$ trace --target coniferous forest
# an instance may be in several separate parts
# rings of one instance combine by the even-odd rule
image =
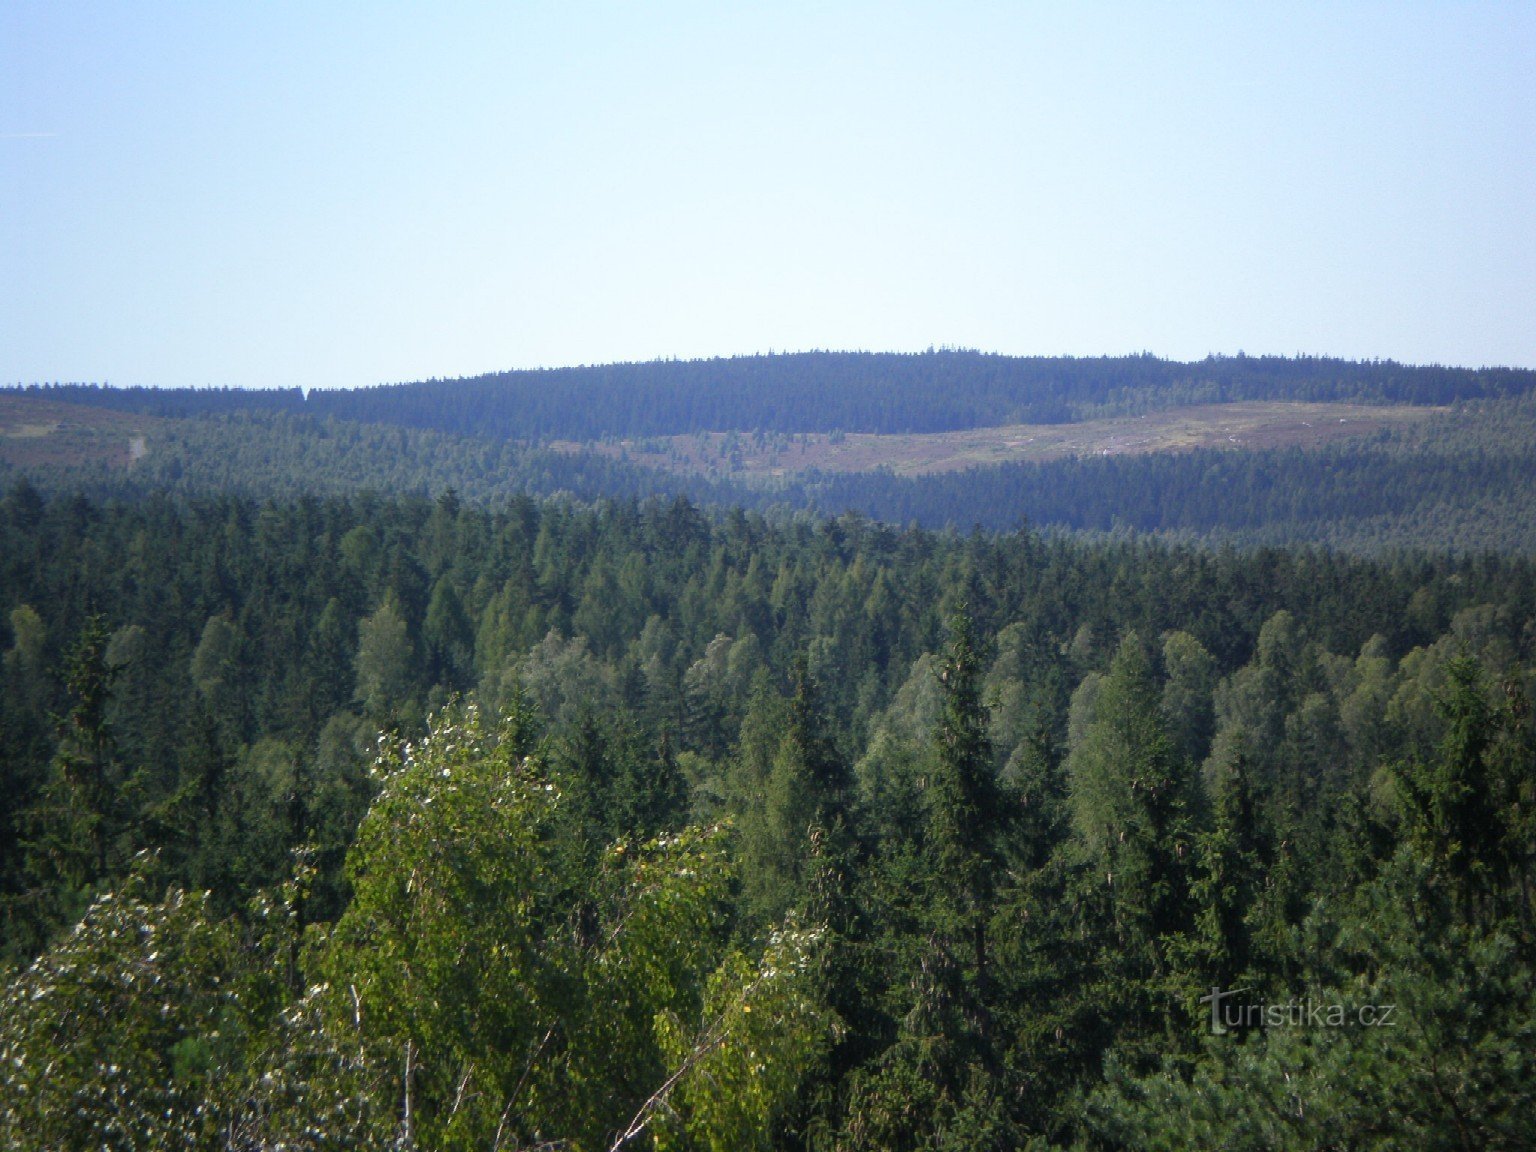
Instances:
[[[84,465],[8,468],[0,512],[0,1146],[23,1149],[1514,1149],[1536,1146],[1536,568],[1527,534],[1529,374],[1279,361],[979,362],[966,387],[942,387],[959,354],[897,359],[888,406],[865,359],[841,393],[823,377],[846,362],[811,358],[799,393],[776,384],[798,365],[734,361],[717,394],[661,369],[571,370],[575,393],[551,379],[433,383],[387,420],[367,408],[391,391],[343,396],[318,415],[299,396],[242,406],[232,394],[46,390],[56,401],[180,420],[137,474]],[[632,377],[685,398],[649,409],[690,429],[715,427],[713,403],[748,405],[739,428],[874,427],[881,421],[1074,420],[1102,406],[1288,398],[1490,406],[1494,429],[1273,454],[1189,453],[1023,467],[901,484],[888,476],[816,478],[813,500],[642,471],[620,460],[549,452],[559,419],[624,415],[601,398]],[[481,403],[508,394],[525,443],[510,444]],[[790,405],[836,394],[844,410],[794,415]],[[943,400],[902,408],[903,387]]]
[[[915,355],[822,353],[549,370],[358,389],[274,390],[114,388],[71,384],[0,389],[0,485],[25,477],[45,492],[108,498],[155,493],[296,497],[373,490],[433,495],[452,488],[470,503],[502,502],[514,495],[569,495],[581,500],[680,496],[714,508],[838,515],[850,510],[893,524],[1009,532],[1026,523],[1054,532],[1145,535],[1242,547],[1322,544],[1361,555],[1411,549],[1536,553],[1536,371],[1445,368],[1307,358],[1219,357],[1186,364],[1147,356],[1097,359],[1000,357],[958,350]],[[1232,451],[1226,438],[1177,450],[986,463],[924,474],[902,472],[902,437],[1026,423],[1033,429],[1082,427],[1085,421],[1202,409],[1208,417],[1242,403],[1352,405],[1340,413],[1419,412],[1429,419],[1345,440],[1252,445]],[[854,473],[815,466],[750,477],[739,468],[740,445],[850,434],[881,436],[887,465]],[[728,434],[707,470],[649,467],[626,448],[710,433]]]

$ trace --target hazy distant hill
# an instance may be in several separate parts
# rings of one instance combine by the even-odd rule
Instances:
[[[1422,368],[1338,361],[1228,358],[1183,365],[1149,357],[1097,360],[1022,360],[958,351],[919,355],[816,354],[570,369],[337,392],[117,389],[73,386],[0,390],[0,483],[23,475],[46,490],[129,496],[156,490],[285,494],[454,490],[475,503],[562,492],[583,500],[681,496],[706,504],[867,515],[886,522],[1006,530],[1023,523],[1091,533],[1131,531],[1245,545],[1321,543],[1359,552],[1402,547],[1536,553],[1536,371]],[[1374,407],[1328,409],[1333,426],[1317,431],[1318,405],[1346,402]],[[1004,427],[1027,413],[1033,427]]]
[[[506,372],[455,380],[435,380],[347,390],[278,391],[119,389],[66,385],[43,390],[54,399],[170,417],[262,409],[499,438],[589,440],[711,431],[925,433],[1020,423],[1056,423],[1188,404],[1254,400],[1444,405],[1457,401],[1522,395],[1536,390],[1536,371],[1503,368],[1469,369],[1313,358],[1217,357],[1186,364],[1145,355],[1115,358],[1025,358],[946,350],[914,354],[824,352]]]

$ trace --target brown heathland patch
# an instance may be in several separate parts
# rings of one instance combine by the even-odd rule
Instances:
[[[140,414],[50,401],[26,395],[0,394],[0,461],[18,468],[81,465],[103,463],[124,468],[147,452],[146,433],[160,422]]]
[[[811,472],[863,472],[887,467],[898,475],[917,475],[1022,461],[1044,461],[1073,456],[1111,455],[1190,450],[1199,447],[1254,449],[1315,445],[1417,423],[1447,410],[1442,408],[1315,403],[1243,402],[1168,409],[1137,416],[1052,425],[1013,425],[929,434],[808,433],[804,434],[717,432],[590,443],[558,442],[552,447],[572,451],[588,449],[652,468],[753,480]]]

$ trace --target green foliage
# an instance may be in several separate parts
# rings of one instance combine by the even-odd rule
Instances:
[[[801,1082],[835,1037],[839,1024],[820,999],[817,960],[820,941],[817,933],[787,926],[772,933],[757,963],[734,950],[710,977],[699,1025],[687,1026],[670,1012],[659,1015],[655,1024],[674,1087],[666,1110],[656,1109],[656,1146],[659,1152],[672,1149],[707,1149],[713,1152],[773,1148],[774,1123],[788,1106]]]
[[[1162,709],[1177,756],[1196,764],[1205,758],[1214,732],[1212,697],[1217,678],[1216,661],[1209,651],[1195,638],[1186,632],[1176,631],[1164,636],[1162,656],[1167,678],[1162,691]]]
[[[1160,712],[1160,696],[1146,655],[1134,633],[1124,640],[1098,690],[1092,717],[1067,761],[1074,820],[1113,905],[1116,925],[1133,948],[1150,948],[1158,937],[1181,929],[1187,915],[1187,878],[1195,787],[1189,765],[1179,759]]]
[[[1109,1146],[1147,1148],[1311,1149],[1316,1147],[1462,1149],[1527,1148],[1536,1137],[1536,1078],[1531,1061],[1536,1015],[1531,968],[1513,939],[1497,931],[1428,925],[1407,910],[1419,902],[1424,873],[1407,864],[1368,892],[1365,907],[1344,938],[1370,960],[1352,980],[1322,983],[1292,994],[1303,1007],[1280,1026],[1208,1038],[1198,1064],[1187,1074],[1171,1061],[1159,1074],[1138,1079],[1113,1059],[1091,1109],[1092,1127]]]
[[[145,899],[141,883],[97,898],[74,929],[7,984],[0,1007],[0,1143],[16,1152],[84,1148],[184,1149],[221,1147],[221,1130],[235,1108],[234,1084],[243,1078],[248,1019],[240,998],[238,942],[228,926],[211,917],[206,896],[174,891],[158,902]]]
[[[381,721],[389,720],[407,699],[412,685],[412,669],[415,653],[406,620],[395,601],[387,599],[375,612],[360,622],[358,647],[356,659],[357,698],[370,715]]]
[[[1190,896],[1197,911],[1187,960],[1198,968],[1203,986],[1232,987],[1249,982],[1249,965],[1253,958],[1254,920],[1265,912],[1265,871],[1274,854],[1260,823],[1247,765],[1241,760],[1225,769],[1215,783],[1214,809],[1208,830],[1195,834],[1197,872],[1190,885]]]
[[[760,923],[776,920],[805,900],[815,870],[828,862],[822,850],[834,840],[843,852],[852,814],[853,777],[826,732],[814,683],[804,660],[798,658],[792,667],[793,693],[787,703],[764,692],[755,699],[750,726],[743,726],[743,754],[758,761],[742,765],[748,776],[744,823],[744,868],[748,874],[750,908]],[[765,747],[752,747],[753,726],[766,722],[773,726]]]
[[[1477,914],[1508,914],[1521,877],[1521,867],[1530,860],[1529,819],[1521,810],[1536,757],[1519,698],[1509,708],[1496,713],[1489,703],[1482,668],[1469,658],[1457,658],[1446,667],[1448,686],[1437,703],[1446,731],[1434,760],[1400,765],[1395,774],[1406,813],[1408,841],[1430,865],[1435,881],[1446,886],[1465,920]]]
[[[37,803],[23,815],[25,865],[31,887],[31,929],[35,938],[42,938],[76,915],[95,884],[106,879],[117,832],[120,766],[115,757],[115,740],[107,722],[108,705],[120,669],[105,658],[110,637],[102,617],[90,616],[70,655],[64,681],[70,708],[58,725],[58,744]]]
[[[987,734],[987,718],[980,699],[980,666],[969,617],[963,614],[951,621],[951,646],[938,674],[943,691],[943,708],[935,734],[937,753],[928,788],[929,808],[928,838],[934,860],[935,878],[941,891],[958,904],[953,910],[966,921],[985,921],[993,891],[997,836],[1003,821],[1003,807],[993,771],[991,746]]]
[[[685,502],[581,504],[520,499],[492,512],[452,498],[43,500],[19,491],[0,503],[0,787],[0,928],[13,971],[0,1035],[59,1059],[44,1121],[21,1088],[1,1100],[17,1140],[76,1146],[116,1115],[157,1141],[236,1147],[613,1147],[879,1148],[1322,1143],[1330,1123],[1356,1146],[1443,1142],[1460,1114],[1477,1144],[1517,1146],[1526,1135],[1536,813],[1529,689],[1536,678],[1535,569],[1521,559],[1408,556],[1373,563],[1313,552],[1210,553],[1136,543],[897,531],[859,517],[707,516]],[[1212,985],[1279,1002],[1302,995],[1397,997],[1419,1036],[1205,1034]],[[111,1000],[142,979],[176,991],[169,1010]],[[124,1080],[111,1071],[111,1014],[124,1018]],[[142,943],[173,922],[188,951]],[[426,724],[436,705],[472,683],[475,695]],[[128,860],[148,846],[159,854],[131,881]]]
[[[838,515],[852,508],[890,522],[1009,531],[1022,522],[1103,536],[1136,532],[1249,547],[1319,545],[1379,555],[1403,548],[1536,552],[1536,400],[1531,372],[1240,356],[1180,365],[1145,356],[1114,359],[1020,359],[943,350],[915,357],[834,353],[520,373],[374,389],[313,392],[64,388],[9,390],[14,404],[71,402],[155,414],[146,455],[125,472],[118,439],[98,458],[27,466],[27,475],[50,490],[139,495],[168,488],[185,495],[451,491],[472,502],[499,502],[520,494],[614,500],[679,495],[718,505],[763,509],[786,506]],[[725,460],[706,479],[661,473],[611,455],[614,439],[728,429],[785,442],[808,431],[933,432],[1041,421],[1052,423],[1240,400],[1456,405],[1407,429],[1313,447],[1220,447],[1181,452],[1097,454],[911,476],[882,471],[780,478],[766,484],[738,483]],[[572,587],[576,629],[603,646],[638,624],[609,608],[620,567],[598,566]],[[33,515],[38,493],[29,487],[16,512]],[[437,539],[453,547],[445,510]]]
[[[468,687],[474,649],[474,630],[460,597],[447,577],[442,577],[434,586],[423,624],[422,633],[429,665],[428,674],[431,683],[443,685],[452,691],[461,691]]]
[[[938,675],[943,693],[943,708],[934,733],[935,751],[927,792],[928,810],[926,848],[930,863],[935,933],[929,944],[941,965],[948,964],[947,950],[962,951],[968,955],[965,1028],[974,1029],[985,1050],[991,1039],[991,991],[988,936],[1000,866],[1000,844],[1008,815],[995,776],[986,715],[980,699],[980,663],[969,617],[963,609],[951,620],[951,643]],[[952,1026],[946,1021],[939,1030],[953,1042]]]
[[[1123,357],[1009,357],[958,348],[916,354],[821,352],[503,372],[478,377],[349,390],[270,390],[114,388],[74,385],[11,390],[19,394],[161,415],[270,411],[516,438],[594,439],[732,429],[765,432],[933,431],[1018,422],[1069,422],[1086,414],[1141,412],[1174,404],[1260,398],[1437,404],[1488,397],[1523,396],[1536,389],[1536,375],[1519,368],[1468,369],[1303,357],[1212,356],[1185,364],[1143,354]]]
[[[201,638],[192,658],[190,671],[192,682],[199,692],[211,697],[216,695],[233,672],[238,658],[238,632],[225,616],[211,616],[204,627]]]
[[[684,1127],[701,1142],[771,1116],[802,1078],[829,1026],[813,995],[811,937],[789,932],[773,937],[752,980],[741,980],[739,953],[711,978],[725,941],[727,899],[734,880],[725,829],[690,829],[643,844],[615,844],[587,868],[561,851],[566,798],[517,723],[491,729],[470,706],[439,717],[424,742],[395,745],[380,761],[381,790],[361,827],[348,862],[353,900],[316,955],[325,1028],[339,1035],[357,1033],[373,1075],[373,1111],[388,1108],[390,1090],[413,1139],[434,1148],[519,1146],[556,1136],[593,1149],[627,1123],[646,1129],[662,1106],[690,1117]],[[698,1079],[744,1085],[750,1069],[758,1072],[757,1087],[720,1097]]]

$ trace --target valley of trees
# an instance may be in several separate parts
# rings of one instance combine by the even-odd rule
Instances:
[[[517,495],[492,482],[510,458],[480,457],[485,489],[463,498],[409,461],[466,472],[454,437],[268,413],[225,415],[197,427],[248,429],[220,492],[176,481],[11,483],[0,501],[0,834],[0,1144],[19,1149],[494,1149],[1527,1148],[1536,1142],[1536,740],[1529,701],[1536,669],[1536,564],[1520,550],[1378,554],[899,527],[861,516],[712,507],[670,489],[598,491],[625,471],[522,475]],[[1192,454],[1167,469],[1234,494],[1221,516],[1268,499],[1260,470]],[[1401,453],[1386,445],[1359,465],[1341,448],[1337,494],[1297,495],[1288,516],[1327,519]],[[1428,491],[1530,489],[1528,474],[1491,459],[1483,472],[1424,469]],[[336,484],[278,483],[285,451],[343,469]],[[1396,366],[1358,366],[1351,389],[1437,385]],[[1251,1013],[1219,1028],[1212,993]],[[328,452],[339,434],[374,444],[368,455]],[[1495,391],[1522,374],[1456,376]],[[399,477],[344,473],[367,457]]]

